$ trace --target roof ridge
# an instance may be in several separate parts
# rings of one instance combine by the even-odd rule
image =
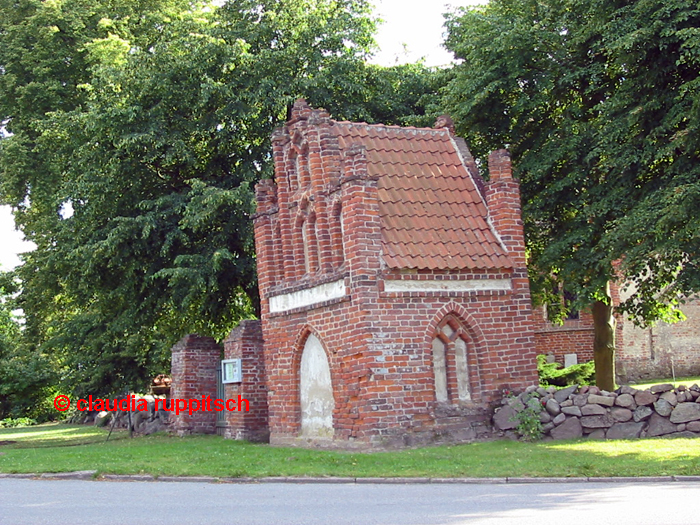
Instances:
[[[389,125],[380,123],[375,124],[371,124],[364,122],[340,121],[336,120],[331,120],[335,124],[350,127],[358,127],[381,128],[405,132],[409,131],[430,132],[430,134],[436,134],[450,136],[449,131],[445,128],[416,127],[412,126]]]

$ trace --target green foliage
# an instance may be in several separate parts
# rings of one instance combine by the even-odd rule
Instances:
[[[142,390],[152,375],[168,370],[171,345],[186,333],[196,332],[221,339],[242,319],[254,316],[258,305],[252,221],[255,182],[272,174],[270,137],[297,97],[304,96],[316,107],[325,107],[337,118],[396,124],[430,124],[434,116],[439,75],[420,66],[378,67],[365,64],[375,26],[366,0],[238,0],[219,7],[179,0],[118,0],[0,1],[0,120],[13,135],[0,140],[0,201],[12,205],[25,236],[37,245],[17,271],[22,283],[18,303],[26,315],[23,354],[49,358],[60,371],[60,387],[75,394],[109,395],[126,388]],[[22,366],[30,373],[33,360]]]
[[[0,278],[0,419],[9,415],[15,417],[30,416],[45,421],[55,415],[55,409],[42,401],[49,393],[50,385],[55,379],[55,371],[47,357],[26,347],[23,340],[21,320],[12,312],[15,307],[14,296],[17,286],[12,273],[1,273]]]
[[[32,426],[37,424],[37,421],[33,419],[25,417],[18,418],[10,418],[0,419],[0,428],[11,428]]]
[[[635,283],[620,308],[641,325],[659,319],[678,319],[678,296],[700,290],[700,223],[695,219],[700,201],[700,43],[700,7],[690,0],[650,0],[642,2],[551,0],[492,0],[488,5],[471,8],[449,17],[447,47],[462,59],[444,93],[444,100],[478,156],[483,159],[489,148],[510,147],[521,183],[526,234],[534,296],[545,303],[553,281],[563,282],[578,298],[577,309],[599,301],[607,302],[605,283],[620,278]]]
[[[525,395],[522,399],[525,408],[517,412],[514,419],[518,424],[515,430],[525,441],[536,441],[542,438],[543,432],[543,427],[540,419],[540,415],[543,409],[539,395],[535,392]]]
[[[540,385],[545,387],[548,386],[554,386],[563,387],[575,385],[588,385],[595,384],[595,365],[593,360],[585,363],[581,363],[567,367],[563,367],[557,362],[547,363],[547,355],[537,355],[537,363]]]

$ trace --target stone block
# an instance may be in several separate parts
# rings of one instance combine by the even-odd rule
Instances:
[[[600,395],[592,394],[588,396],[588,404],[597,404],[603,406],[612,407],[615,402],[615,397],[602,396]]]
[[[613,418],[608,414],[603,415],[583,416],[580,420],[582,427],[587,428],[606,428],[612,426],[615,422]]]
[[[643,421],[649,419],[654,412],[650,407],[646,406],[638,406],[633,413],[633,418],[635,422]]]
[[[495,413],[493,417],[493,422],[495,427],[500,430],[510,430],[516,428],[518,424],[517,420],[514,419],[517,413],[512,407],[508,406],[504,406]]]
[[[652,405],[659,397],[647,390],[643,391],[638,391],[634,396],[635,403],[639,406],[645,406]]]
[[[579,419],[575,417],[569,417],[562,424],[552,429],[550,435],[554,440],[573,439],[580,438],[582,435],[582,426]]]
[[[639,437],[644,426],[643,422],[636,423],[634,422],[617,422],[606,431],[606,439],[634,439]]]
[[[646,431],[648,437],[655,437],[672,433],[677,431],[677,425],[671,423],[668,419],[653,412],[649,420],[649,425]]]
[[[554,393],[554,399],[560,404],[565,401],[569,399],[569,396],[575,393],[579,386],[575,385],[559,390]]]
[[[686,430],[694,432],[700,432],[700,421],[695,420],[697,421],[692,421],[687,423],[686,426]]]
[[[580,407],[576,406],[571,406],[567,407],[563,407],[562,409],[562,413],[567,415],[579,417],[582,416],[582,412]]]
[[[606,414],[607,410],[603,407],[599,405],[595,404],[589,404],[581,407],[581,412],[583,416],[602,415]]]
[[[670,392],[665,392],[660,395],[660,399],[667,401],[670,405],[675,406],[678,404],[678,399],[676,394],[672,392],[668,391]]]
[[[632,410],[636,408],[636,404],[632,395],[627,393],[619,395],[615,400],[615,405],[625,408],[628,408]]]
[[[633,412],[627,408],[619,407],[613,407],[610,412],[611,415],[616,422],[626,422],[631,420],[633,416]]]
[[[552,421],[552,422],[555,426],[559,426],[560,425],[566,420],[566,415],[563,413],[559,413]]]
[[[673,410],[673,407],[667,400],[660,398],[653,405],[656,412],[660,415],[666,417],[670,415]]]
[[[588,394],[580,394],[572,396],[573,405],[581,407],[587,404],[588,400]]]
[[[548,399],[545,405],[545,408],[549,414],[553,416],[557,416],[561,411],[561,409],[559,403],[554,399]]]
[[[588,434],[587,436],[589,439],[596,440],[600,440],[605,439],[606,433],[605,429],[596,429]]]
[[[671,414],[670,419],[671,423],[686,423],[692,421],[700,420],[700,404],[696,403],[681,403],[676,406]]]
[[[664,383],[666,384],[661,384],[652,386],[649,390],[654,394],[658,394],[667,392],[673,390],[673,385],[669,383]]]

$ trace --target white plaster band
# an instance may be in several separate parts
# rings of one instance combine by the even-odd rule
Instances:
[[[511,279],[472,279],[468,280],[384,280],[384,292],[407,292],[411,293],[452,291],[456,292],[483,291],[512,290]]]
[[[283,312],[294,309],[304,307],[342,297],[346,296],[346,289],[344,279],[337,281],[294,292],[271,297],[269,303],[271,313]]]

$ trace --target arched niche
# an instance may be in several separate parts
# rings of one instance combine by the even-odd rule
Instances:
[[[332,438],[334,433],[333,422],[333,413],[335,406],[330,370],[328,359],[321,343],[315,335],[311,334],[307,339],[302,352],[299,377],[301,420],[301,436],[313,438]]]

